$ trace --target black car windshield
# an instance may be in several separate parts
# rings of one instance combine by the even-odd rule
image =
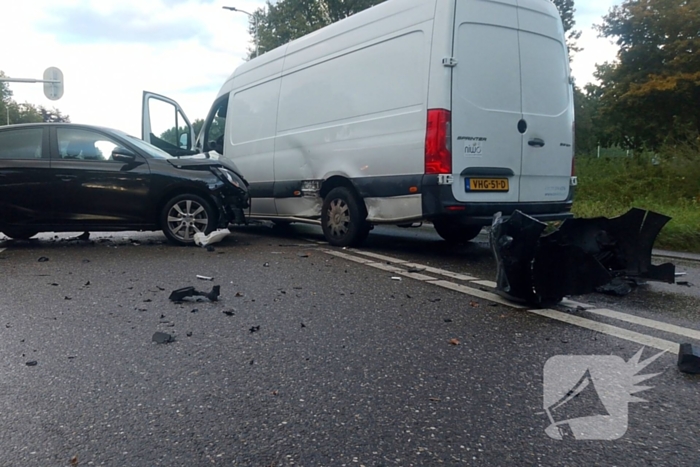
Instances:
[[[136,146],[141,150],[145,152],[151,157],[157,159],[173,159],[174,157],[162,150],[142,140],[130,135],[126,134],[124,135],[130,143]]]

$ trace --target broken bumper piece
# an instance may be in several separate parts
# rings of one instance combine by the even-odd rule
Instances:
[[[658,234],[670,218],[660,214],[635,208],[617,218],[567,219],[557,230],[542,236],[547,225],[517,210],[508,219],[495,215],[490,234],[490,243],[497,262],[497,292],[509,299],[543,307],[558,303],[564,296],[590,293],[621,278],[639,280],[649,280],[675,283],[675,266],[669,263],[656,266],[651,264],[651,255],[653,244]]]

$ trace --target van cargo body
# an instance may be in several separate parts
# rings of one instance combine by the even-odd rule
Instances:
[[[569,218],[575,182],[573,171],[573,96],[562,22],[554,4],[548,0],[389,0],[241,64],[223,85],[197,141],[197,150],[207,151],[216,147],[250,181],[251,217],[283,222],[320,222],[329,241],[337,246],[361,243],[373,224],[407,224],[429,220],[446,240],[468,241],[499,212],[507,216],[517,209],[544,221]],[[149,118],[144,118],[143,138],[156,143]],[[162,97],[144,92],[145,117],[151,102]],[[218,147],[213,135],[224,125]]]

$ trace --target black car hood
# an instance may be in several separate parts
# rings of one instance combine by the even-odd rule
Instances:
[[[212,167],[220,167],[225,168],[233,172],[242,179],[245,180],[244,178],[235,165],[223,159],[217,159],[207,158],[200,154],[194,156],[169,159],[166,161],[177,168],[192,170],[208,170]]]

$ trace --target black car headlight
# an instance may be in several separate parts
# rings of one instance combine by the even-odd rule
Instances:
[[[242,189],[245,187],[241,184],[242,181],[236,174],[229,170],[225,168],[216,168],[215,170],[217,174],[224,182],[228,182],[237,188]]]

